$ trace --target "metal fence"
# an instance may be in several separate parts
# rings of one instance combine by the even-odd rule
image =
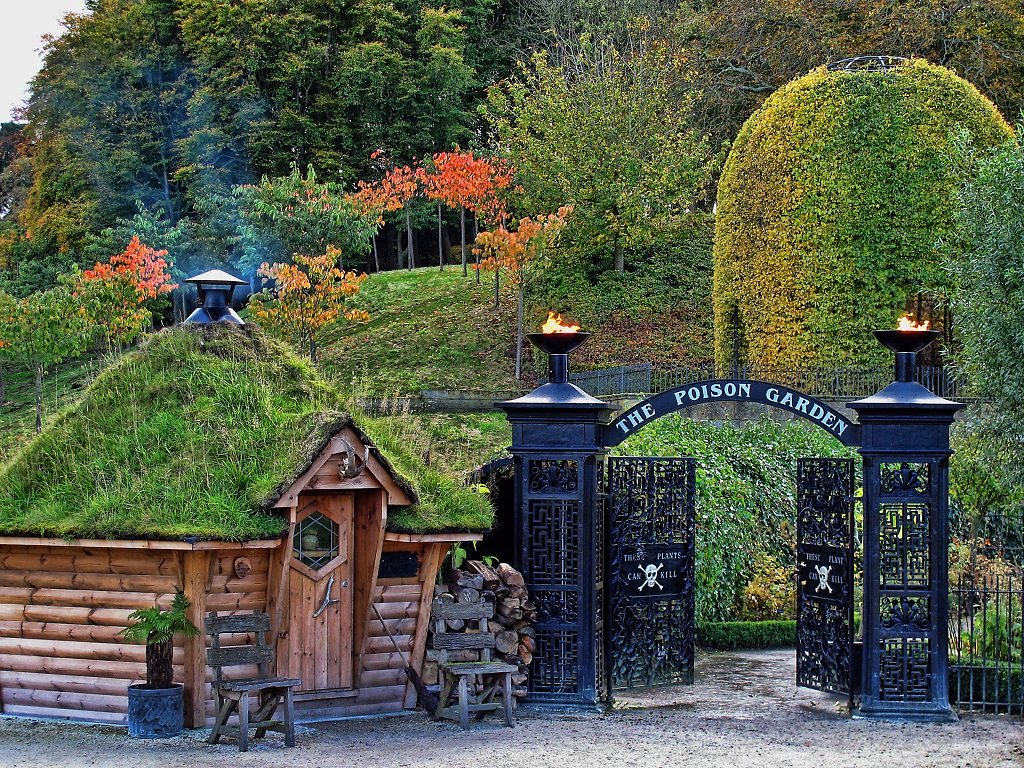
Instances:
[[[1022,611],[1024,607],[1024,581],[1019,574],[986,575],[976,571],[962,576],[951,586],[949,623],[950,665],[950,700],[962,710],[986,713],[1024,714],[1024,634],[1022,630]]]
[[[890,367],[847,367],[800,369],[753,369],[745,367],[734,371],[716,371],[714,364],[679,366],[649,363],[642,363],[570,374],[570,381],[593,396],[603,396],[623,394],[650,394],[714,378],[753,379],[783,385],[822,399],[854,399],[870,396],[893,381],[893,372]],[[917,380],[937,395],[953,399],[970,399],[970,393],[962,380],[944,366],[920,366],[917,372]]]

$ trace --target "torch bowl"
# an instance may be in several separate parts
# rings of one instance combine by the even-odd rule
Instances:
[[[875,330],[873,332],[877,340],[888,349],[894,352],[909,352],[918,353],[934,341],[941,335],[939,331],[931,330]]]
[[[567,333],[532,333],[526,334],[526,338],[535,346],[543,352],[550,355],[555,354],[568,354],[579,348],[592,335],[588,332],[579,331]]]

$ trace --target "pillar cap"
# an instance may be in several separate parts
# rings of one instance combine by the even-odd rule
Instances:
[[[919,383],[911,381],[909,382],[897,381],[890,384],[877,393],[866,398],[846,403],[847,406],[860,414],[874,412],[904,411],[908,410],[917,411],[924,410],[952,414],[965,407],[964,403],[949,400],[936,395]]]
[[[506,412],[556,408],[586,411],[614,410],[608,403],[588,394],[575,384],[552,382],[543,384],[533,391],[511,400],[496,402],[495,406]]]

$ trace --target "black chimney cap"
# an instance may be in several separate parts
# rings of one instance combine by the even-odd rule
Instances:
[[[234,288],[239,285],[247,285],[247,281],[240,279],[221,270],[211,270],[182,281],[198,285],[200,306],[185,319],[185,324],[206,324],[216,322],[227,322],[244,326],[244,321],[230,308],[230,301]]]

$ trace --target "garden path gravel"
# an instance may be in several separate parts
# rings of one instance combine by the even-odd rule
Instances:
[[[968,715],[951,724],[919,724],[854,720],[847,718],[844,699],[796,688],[793,681],[794,652],[790,650],[702,655],[698,660],[696,686],[656,689],[620,698],[614,712],[602,714],[518,712],[516,728],[506,729],[493,719],[484,720],[466,734],[455,725],[434,723],[421,713],[380,719],[301,725],[295,749],[285,749],[276,734],[241,756],[231,741],[213,747],[204,743],[205,731],[195,731],[171,740],[143,741],[128,739],[125,729],[0,717],[0,766],[16,768],[67,767],[123,768],[232,766],[268,768],[351,766],[355,768],[442,766],[449,768],[573,768],[577,766],[741,768],[861,768],[894,765],[900,768],[1024,766],[1024,719]]]

